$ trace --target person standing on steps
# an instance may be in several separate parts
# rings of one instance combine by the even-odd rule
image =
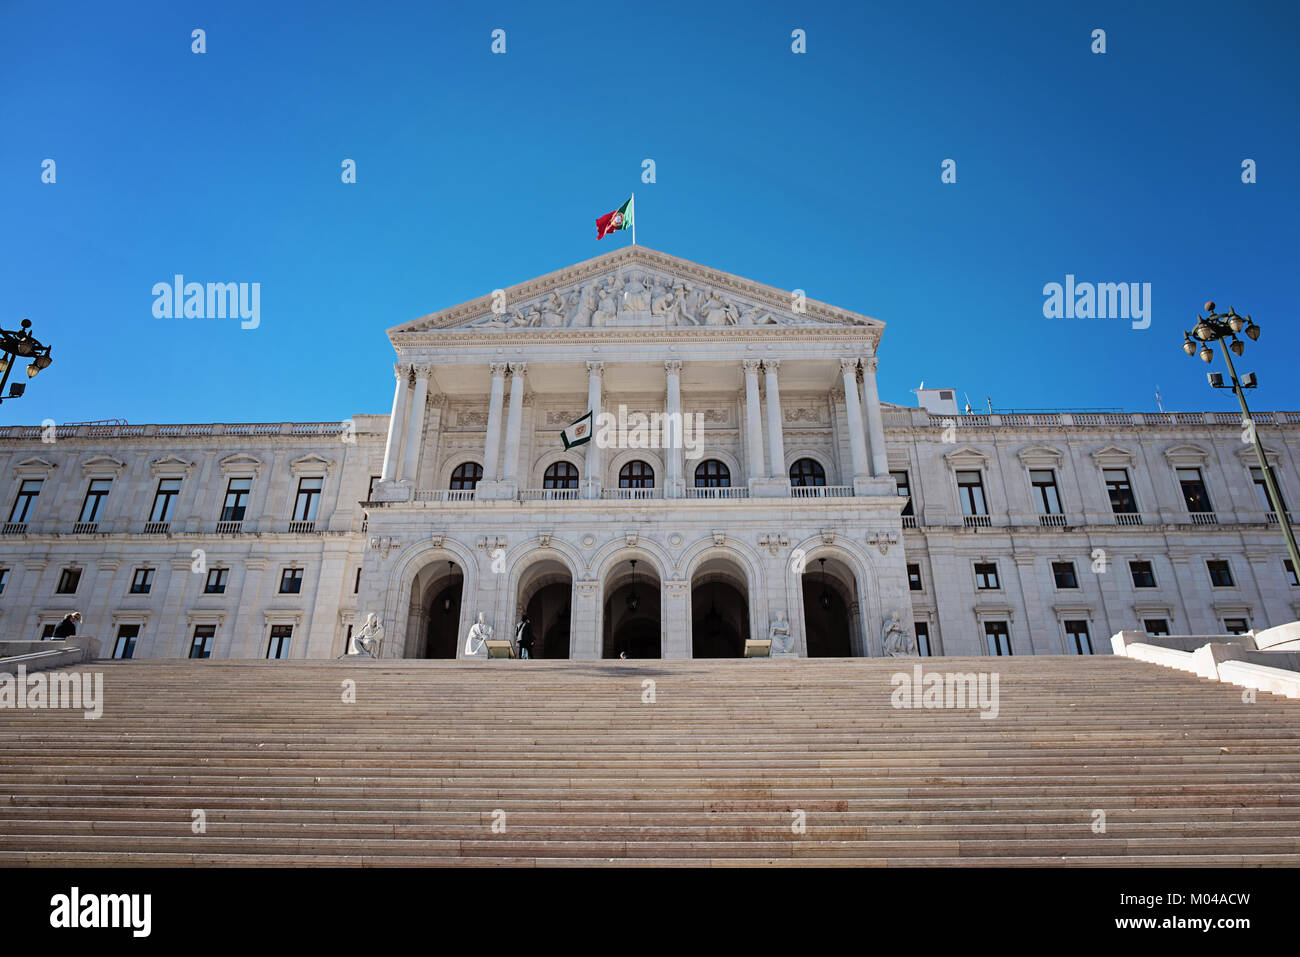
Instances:
[[[531,659],[535,640],[528,614],[524,613],[516,629],[515,639],[522,659]]]
[[[54,629],[52,637],[56,639],[73,637],[76,633],[76,625],[82,621],[81,613],[74,611],[65,616]]]

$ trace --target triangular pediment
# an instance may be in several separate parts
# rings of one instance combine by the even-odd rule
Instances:
[[[517,285],[491,291],[481,297],[389,329],[394,342],[424,333],[527,334],[598,329],[625,330],[681,328],[694,330],[794,327],[841,327],[859,330],[875,341],[885,323],[807,297],[803,290],[786,291],[693,263],[643,246],[629,246]]]

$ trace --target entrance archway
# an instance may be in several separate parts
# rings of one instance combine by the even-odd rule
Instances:
[[[840,560],[828,556],[809,559],[802,580],[805,632],[807,657],[848,657],[853,656],[852,623],[857,603],[856,585],[852,571]]]
[[[546,559],[529,566],[520,578],[515,622],[510,622],[511,636],[519,620],[519,612],[528,614],[534,637],[533,656],[537,658],[566,659],[570,656],[570,622],[573,583],[571,571],[563,562],[555,559]]]
[[[618,562],[608,578],[603,618],[602,658],[660,658],[662,654],[660,581],[651,563],[642,559],[629,559]]]
[[[721,558],[711,558],[701,564],[692,577],[691,605],[692,623],[692,658],[742,657],[746,640],[750,637],[748,595],[743,571],[731,561]]]
[[[408,625],[408,639],[405,651],[406,658],[456,659],[464,579],[460,567],[451,561],[435,561],[423,568],[417,576],[412,589],[413,600]]]

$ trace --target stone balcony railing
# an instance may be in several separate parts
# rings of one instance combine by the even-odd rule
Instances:
[[[201,437],[228,435],[239,436],[339,436],[349,431],[347,422],[329,422],[151,424],[74,424],[53,426],[54,439],[76,438]],[[46,427],[13,425],[0,428],[0,439],[41,440],[49,435]]]
[[[1212,425],[1241,426],[1241,413],[1227,412],[1041,412],[939,415],[920,408],[910,408],[905,410],[891,409],[882,411],[883,424],[887,427],[925,427],[944,428],[950,423],[970,428],[1017,427],[1106,427]],[[1267,425],[1300,424],[1300,412],[1288,411],[1252,412],[1252,417],[1256,424]]]

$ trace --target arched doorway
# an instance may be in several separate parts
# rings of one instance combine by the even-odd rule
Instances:
[[[802,586],[807,657],[849,657],[854,654],[853,625],[857,605],[856,586],[852,572],[841,560],[825,556],[808,560],[802,579]]]
[[[417,575],[412,588],[412,605],[408,622],[408,636],[404,657],[456,659],[464,577],[461,568],[452,560],[436,560],[425,566]]]
[[[743,571],[732,562],[723,558],[711,558],[701,564],[692,577],[691,605],[692,623],[692,658],[743,657],[745,640],[750,637],[748,595]]]
[[[520,613],[528,614],[534,637],[533,658],[567,659],[570,655],[570,619],[572,600],[572,574],[564,563],[556,559],[545,559],[529,566],[521,575],[518,592],[516,618],[509,625],[509,637],[513,637]]]
[[[603,619],[602,657],[607,658],[658,658],[662,657],[660,581],[651,563],[643,559],[630,558],[617,563],[607,580]]]

